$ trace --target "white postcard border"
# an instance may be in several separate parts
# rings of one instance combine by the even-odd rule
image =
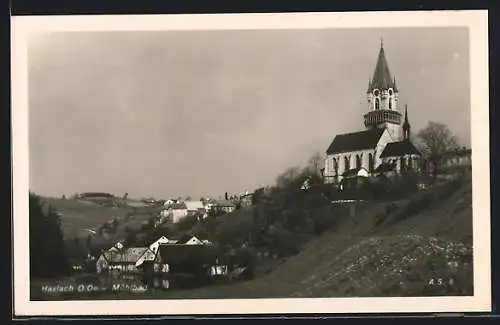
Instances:
[[[491,311],[490,220],[489,127],[488,34],[487,11],[431,11],[331,13],[245,14],[168,15],[64,16],[18,16],[12,18],[12,118],[13,184],[14,314],[18,316],[52,315],[128,315],[211,314],[337,313],[424,312],[469,312]],[[28,193],[29,189],[27,55],[28,36],[33,33],[55,31],[119,31],[257,29],[373,28],[410,27],[426,27],[467,26],[469,31],[471,86],[471,136],[473,167],[473,211],[474,297],[366,298],[249,299],[201,300],[128,300],[84,301],[29,301]]]

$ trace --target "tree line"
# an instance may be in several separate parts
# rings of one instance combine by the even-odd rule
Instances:
[[[30,192],[29,197],[29,238],[30,260],[30,276],[33,278],[47,278],[70,274],[70,266],[64,241],[64,237],[60,225],[60,219],[56,210],[51,206],[44,206],[40,197]]]

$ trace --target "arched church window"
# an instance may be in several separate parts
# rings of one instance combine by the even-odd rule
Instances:
[[[374,169],[374,161],[373,156],[370,152],[369,157],[369,170],[371,173]]]
[[[335,175],[338,175],[338,163],[336,159],[334,157],[333,162],[334,166],[332,167],[334,167],[334,171]]]
[[[408,159],[408,165],[409,169],[412,169],[413,167],[413,160],[410,156]]]
[[[389,98],[389,104],[388,102],[389,109],[392,109],[392,98]]]
[[[360,169],[361,167],[361,159],[360,155],[356,155],[356,169]]]
[[[400,159],[400,171],[404,171],[405,169],[405,160],[402,156]]]
[[[375,110],[379,110],[380,106],[380,100],[381,99],[377,98],[375,100]]]
[[[344,158],[345,171],[349,170],[350,168],[349,158],[346,155]]]

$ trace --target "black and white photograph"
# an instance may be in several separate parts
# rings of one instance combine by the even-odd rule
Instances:
[[[15,302],[21,313],[42,315],[255,313],[463,311],[485,311],[490,309],[490,230],[487,12],[481,11],[419,12],[187,15],[100,17],[14,17],[13,22],[13,70],[14,258]]]

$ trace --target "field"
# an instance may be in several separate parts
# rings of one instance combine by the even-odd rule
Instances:
[[[119,206],[103,206],[90,200],[43,198],[43,201],[55,207],[60,214],[61,226],[64,235],[66,239],[77,237],[83,238],[95,231],[103,224],[110,222],[116,218],[119,224],[117,231],[117,235],[122,235],[126,226],[130,228],[138,228],[145,221],[153,215],[156,215],[159,211],[158,207],[153,207],[134,200],[118,200]],[[131,218],[126,216],[131,214]]]

